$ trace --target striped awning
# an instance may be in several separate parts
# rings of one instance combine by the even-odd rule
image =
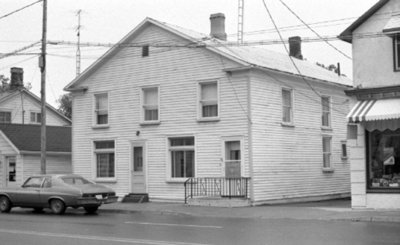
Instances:
[[[400,98],[393,98],[391,99],[373,100],[369,100],[359,101],[353,108],[347,116],[348,122],[352,123],[356,123],[360,122],[381,120],[400,119]]]

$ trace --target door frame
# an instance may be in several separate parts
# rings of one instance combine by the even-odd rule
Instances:
[[[225,174],[226,166],[226,142],[235,141],[239,141],[240,143],[240,177],[241,177],[245,176],[244,169],[245,171],[244,164],[245,157],[244,146],[244,137],[242,136],[227,136],[225,137],[221,137],[221,157],[222,161],[221,168],[221,173],[222,177],[226,177],[226,172]]]
[[[130,151],[129,164],[129,184],[130,182],[129,191],[131,193],[133,193],[133,182],[134,178],[133,174],[134,170],[134,165],[133,163],[134,159],[134,155],[133,148],[136,147],[142,147],[143,149],[143,153],[142,151],[143,157],[143,165],[145,192],[146,193],[148,193],[148,177],[147,173],[148,169],[147,162],[147,144],[146,140],[134,140],[136,141],[131,141],[129,151]]]
[[[17,156],[15,155],[5,155],[4,158],[4,186],[7,187],[13,187],[18,186],[17,177],[19,173],[18,174],[17,167]],[[14,182],[9,182],[9,167],[10,159],[13,158],[15,163],[15,180]],[[11,183],[11,185],[9,184]]]

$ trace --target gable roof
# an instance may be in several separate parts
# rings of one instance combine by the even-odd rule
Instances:
[[[0,124],[0,130],[16,148],[20,151],[41,152],[41,125],[21,124]],[[70,153],[72,141],[71,140],[71,127],[67,126],[46,126],[46,152],[61,152]]]
[[[382,7],[387,3],[391,0],[381,0],[374,5],[362,15],[354,22],[337,37],[344,41],[351,43],[352,43],[352,35],[353,31],[359,27],[361,25],[374,14]]]
[[[40,105],[41,103],[41,99],[37,96],[28,90],[24,88],[20,90],[18,90],[0,93],[0,104],[14,97],[20,95],[18,94],[23,93],[35,101]],[[61,113],[56,109],[52,106],[50,104],[46,103],[46,108],[54,113],[68,124],[70,125],[72,124],[71,120]]]
[[[113,56],[117,52],[122,44],[131,40],[142,30],[151,24],[155,25],[188,41],[195,47],[203,47],[209,50],[233,61],[245,67],[256,68],[263,68],[271,70],[279,71],[296,76],[301,76],[294,67],[288,55],[264,49],[265,48],[242,46],[232,46],[230,43],[216,39],[204,34],[150,18],[147,18],[130,32],[120,41],[115,45],[77,77],[66,86],[63,90],[70,91],[85,89],[84,87],[79,88],[78,84],[99,68],[105,61]],[[294,58],[296,65],[298,65],[303,76],[308,78],[315,79],[347,86],[352,86],[352,81],[348,78],[343,76],[339,76],[333,72],[304,60],[298,60]]]

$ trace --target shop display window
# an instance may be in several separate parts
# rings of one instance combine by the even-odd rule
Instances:
[[[397,131],[387,130],[383,131],[383,132],[376,130],[372,132],[368,133],[368,161],[367,172],[368,188],[369,190],[396,191],[400,191],[400,129],[395,130]]]

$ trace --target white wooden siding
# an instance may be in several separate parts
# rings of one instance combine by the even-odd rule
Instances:
[[[345,119],[348,110],[347,99],[342,89],[333,86],[321,85],[311,81],[312,86],[321,94],[331,96],[332,104],[332,130],[321,130],[321,100],[302,79],[295,78],[278,74],[271,74],[278,79],[273,79],[267,74],[259,72],[253,72],[251,83],[253,134],[253,168],[254,202],[267,202],[273,200],[319,196],[350,193],[349,163],[341,159],[341,141],[346,139],[346,131],[347,127]],[[289,87],[293,89],[293,115],[294,127],[281,126],[282,114],[281,93],[282,87]],[[332,136],[332,158],[331,162],[334,169],[334,173],[323,173],[322,168],[322,138],[324,134]]]
[[[221,137],[234,136],[243,136],[247,146],[247,117],[242,108],[247,109],[246,88],[246,80],[229,81],[223,69],[235,66],[232,62],[224,61],[202,48],[158,48],[150,47],[149,57],[141,57],[141,49],[129,47],[123,49],[83,82],[81,86],[89,86],[87,93],[74,95],[73,106],[73,171],[91,178],[93,173],[93,157],[92,140],[110,137],[116,139],[116,183],[108,183],[121,195],[128,193],[130,189],[130,141],[146,139],[147,147],[147,184],[150,198],[177,199],[183,199],[183,182],[169,182],[166,175],[169,156],[167,141],[168,137],[186,135],[194,135],[196,142],[196,177],[223,176],[221,165]],[[198,82],[206,79],[218,79],[220,87],[220,122],[197,122],[197,94]],[[160,125],[140,126],[140,87],[154,85],[159,86],[160,100]],[[103,129],[91,129],[91,123],[93,114],[92,101],[94,93],[109,91],[109,128]],[[156,40],[162,42],[185,42],[176,36],[166,32],[157,27],[151,26],[144,31],[138,38],[131,41],[137,43],[152,43]],[[139,136],[135,136],[137,131],[141,131]],[[242,159],[247,159],[246,152]]]
[[[12,97],[0,104],[0,111],[7,111],[11,112],[11,122],[18,124],[32,124],[30,120],[30,112],[34,112],[39,113],[41,112],[41,108],[40,103],[25,94],[26,93],[23,93],[16,95]],[[51,110],[46,110],[46,124],[54,126],[63,126],[71,124]],[[21,100],[21,94],[23,95]]]
[[[47,155],[46,160],[46,174],[61,174],[72,173],[71,164],[71,156],[67,155],[53,156],[55,155]],[[34,155],[21,155],[20,158],[23,163],[23,176],[20,177],[24,180],[32,175],[41,174],[41,162],[39,153]]]

